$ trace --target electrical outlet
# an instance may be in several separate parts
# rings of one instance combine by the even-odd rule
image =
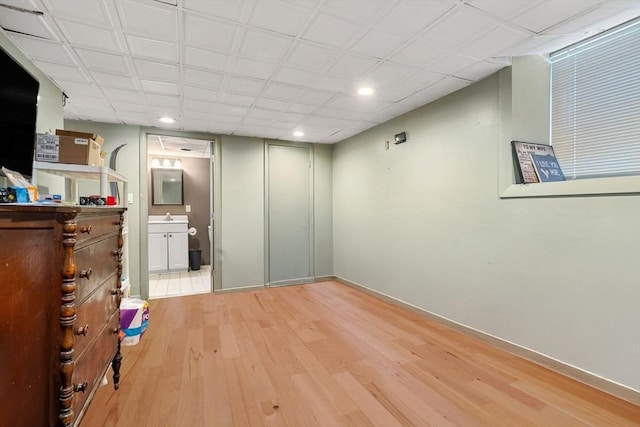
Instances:
[[[191,205],[185,205],[185,209],[187,213],[190,213],[191,211]]]

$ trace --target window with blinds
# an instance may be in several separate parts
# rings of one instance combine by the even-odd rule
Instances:
[[[640,175],[640,18],[600,35],[550,54],[552,79],[551,138],[555,153],[567,179],[633,175]]]

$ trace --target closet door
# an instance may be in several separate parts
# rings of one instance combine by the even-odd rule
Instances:
[[[312,222],[311,199],[311,157],[310,148],[303,147],[268,144],[268,150],[268,255],[269,284],[277,285],[312,282],[311,245],[311,226]]]

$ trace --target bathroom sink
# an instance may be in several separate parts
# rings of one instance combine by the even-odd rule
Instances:
[[[181,223],[188,224],[188,215],[171,215],[168,217],[165,215],[148,215],[148,224],[167,223]]]
[[[185,215],[172,215],[170,220],[164,215],[150,215],[148,218],[148,233],[177,233],[182,232],[186,233],[188,230],[188,217]]]

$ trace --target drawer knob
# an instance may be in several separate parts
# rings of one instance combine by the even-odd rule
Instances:
[[[121,290],[117,289],[113,289],[115,290],[111,290],[111,295],[112,295],[116,296],[114,295],[122,296],[122,294]]]
[[[112,333],[114,334],[118,334],[120,330],[120,328],[119,327],[115,327],[112,329]]]
[[[121,225],[121,221],[117,220],[116,222],[115,220],[113,224],[116,226],[120,226]]]
[[[121,251],[118,249],[114,250],[112,252],[113,257],[114,256],[119,256],[121,255]]]
[[[81,233],[91,234],[92,228],[90,224],[89,226],[85,226],[80,228]]]
[[[87,336],[89,330],[89,326],[87,323],[86,325],[82,327],[78,327],[76,330],[76,335],[80,335]]]
[[[80,277],[83,278],[90,279],[92,272],[91,268],[85,270],[81,270]]]
[[[86,381],[83,382],[78,384],[75,384],[74,387],[74,392],[80,392],[84,393],[86,390],[88,386],[88,382]]]

